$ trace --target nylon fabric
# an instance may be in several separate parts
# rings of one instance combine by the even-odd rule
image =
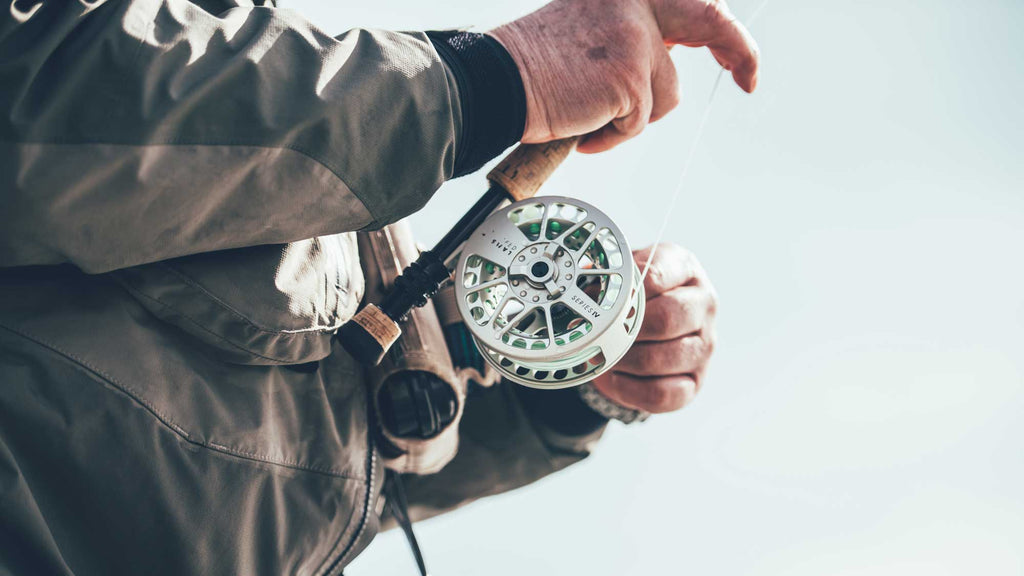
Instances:
[[[355,538],[361,520],[368,486],[367,393],[357,364],[337,348],[314,374],[303,374],[277,366],[236,366],[229,368],[201,350],[191,338],[156,319],[109,279],[64,268],[0,276],[0,485],[5,486],[0,500],[0,569],[16,574],[183,574],[187,573],[316,574],[332,555]]]
[[[0,212],[0,267],[71,262],[92,274],[207,251],[294,241],[384,225],[418,209],[453,172],[456,138],[462,126],[456,81],[424,34],[354,29],[334,39],[291,11],[259,7],[231,7],[215,15],[186,0],[102,0],[91,3],[43,1],[29,13],[0,11],[0,185],[8,208]]]
[[[321,360],[330,354],[334,332],[353,315],[363,294],[363,281],[354,234],[349,233],[286,244],[263,246],[197,255],[115,271],[111,275],[135,296],[139,302],[158,317],[178,327],[217,350],[220,357],[226,361],[243,364],[298,364]]]
[[[338,574],[376,534],[383,469],[372,442],[373,416],[363,369],[329,338],[332,329],[349,318],[363,290],[357,262],[340,234],[384,225],[419,208],[451,173],[462,124],[457,83],[424,34],[353,30],[334,39],[292,12],[248,5],[247,0],[100,0],[92,2],[45,0],[0,11],[0,492],[0,574]],[[498,385],[468,402],[460,433],[468,442],[448,467],[410,491],[410,506],[423,517],[533,481],[586,456],[597,433],[577,438],[557,434],[523,410],[509,387]]]

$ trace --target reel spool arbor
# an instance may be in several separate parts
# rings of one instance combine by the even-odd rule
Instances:
[[[607,216],[586,202],[564,197],[548,196],[524,200],[492,213],[472,234],[463,248],[453,276],[459,310],[484,358],[508,379],[530,387],[552,389],[578,385],[606,371],[624,355],[636,337],[643,319],[645,299],[641,278],[624,235]]]

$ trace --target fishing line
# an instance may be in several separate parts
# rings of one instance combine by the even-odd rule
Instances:
[[[654,243],[649,253],[640,277],[639,283],[643,284],[657,252],[659,244],[664,236],[677,203],[682,193],[684,182],[699,144],[712,108],[713,100],[725,70],[721,68],[716,78],[687,155],[676,187],[670,199],[669,205],[660,227]]]
[[[712,110],[715,96],[726,69],[722,67],[716,77],[683,165],[677,184],[670,199],[668,207],[655,240],[648,255],[639,279],[639,283],[643,284],[656,255],[660,243],[664,237],[679,199],[683,192],[685,180],[697,150]],[[754,21],[759,17],[770,0],[763,0],[752,13],[746,25],[748,29],[753,26]]]
[[[575,146],[575,136],[543,144],[521,144],[487,175],[491,187],[431,250],[424,251],[397,277],[380,302],[366,306],[340,328],[337,337],[353,356],[377,365],[403,332],[399,323],[415,306],[421,306],[452,278],[451,261],[454,254],[461,253],[455,267],[456,292],[463,291],[458,310],[470,327],[487,328],[473,338],[493,355],[492,362],[515,373],[508,378],[539,387],[571,386],[575,377],[596,376],[598,371],[608,369],[635,338],[644,306],[643,284],[659,246],[655,243],[640,274],[630,254],[619,253],[620,235],[612,224],[599,227],[585,215],[600,213],[594,208],[571,199],[549,198],[526,203]],[[665,234],[707,124],[724,70],[717,75],[656,238],[659,243]],[[751,22],[762,12],[768,1],[763,0],[751,17]],[[494,211],[508,200],[518,201],[499,212]],[[579,261],[573,257],[582,249],[586,252]],[[623,267],[628,274],[608,273]],[[589,302],[596,302],[605,312],[597,311]]]
[[[763,0],[759,6],[752,12],[750,18],[746,21],[746,26],[749,30],[753,25],[769,2],[769,0]]]

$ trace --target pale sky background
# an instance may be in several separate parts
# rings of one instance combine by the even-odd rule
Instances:
[[[667,238],[697,252],[720,293],[719,343],[706,387],[690,408],[631,427],[611,426],[594,457],[532,486],[418,525],[422,547],[434,576],[552,574],[848,575],[1024,575],[1024,203],[1024,33],[1024,1],[771,0],[752,28],[764,54],[759,90],[752,97],[723,82]],[[579,197],[609,213],[636,248],[652,242],[717,69],[706,50],[674,49],[684,96],[680,109],[633,141],[600,157],[571,156],[543,192]],[[542,1],[285,0],[334,34],[352,27],[421,29],[474,26],[481,31],[536,8]],[[412,222],[425,245],[436,240],[485,188],[482,172],[447,184]],[[416,574],[414,563],[400,532],[383,533],[346,573],[352,576]],[[734,0],[730,6],[743,20],[760,0]]]

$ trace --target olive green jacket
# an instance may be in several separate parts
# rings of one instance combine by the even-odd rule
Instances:
[[[332,341],[332,333],[355,312],[364,288],[352,232],[389,223],[420,208],[451,173],[461,125],[457,84],[425,36],[356,29],[334,39],[290,11],[215,0],[4,0],[10,7],[0,15],[0,574],[338,574],[376,533],[381,520],[383,471],[371,431],[373,426],[363,370]],[[462,422],[460,452],[439,474],[407,479],[413,518],[423,518],[532,481],[582,458],[601,431],[582,437],[559,434],[525,411],[509,385],[471,395]]]

